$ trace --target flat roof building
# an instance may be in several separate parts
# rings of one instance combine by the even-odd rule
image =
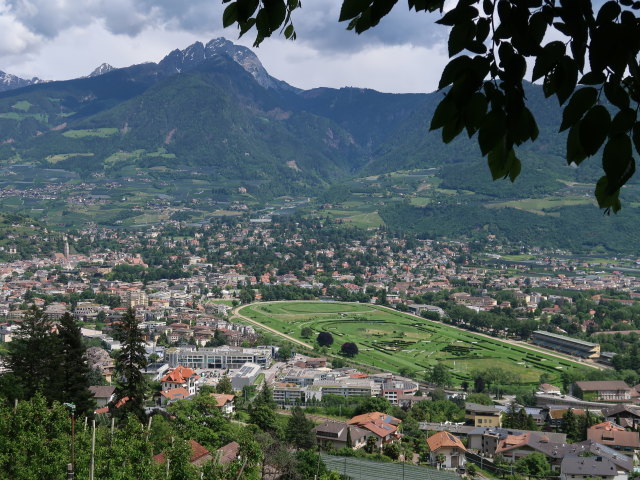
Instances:
[[[197,349],[192,346],[187,347],[180,347],[167,350],[167,359],[171,367],[175,367],[181,365],[191,368],[206,369],[239,369],[246,363],[251,363],[256,364],[264,368],[268,367],[272,359],[272,351],[271,347],[248,348],[223,346],[216,348],[205,348]]]

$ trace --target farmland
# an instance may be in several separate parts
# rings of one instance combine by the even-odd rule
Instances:
[[[337,355],[343,342],[355,342],[360,349],[355,361],[393,372],[410,372],[422,377],[429,367],[440,361],[450,368],[456,382],[469,381],[473,371],[493,367],[511,371],[518,379],[521,384],[537,384],[542,373],[548,373],[553,381],[559,380],[560,372],[586,368],[575,362],[533,351],[511,344],[410,315],[373,305],[332,302],[274,302],[249,305],[240,309],[239,313],[269,327],[296,338],[312,342],[319,331],[328,331],[334,336],[334,342],[329,353]],[[301,336],[301,331],[306,326],[313,330],[313,336],[306,339]]]

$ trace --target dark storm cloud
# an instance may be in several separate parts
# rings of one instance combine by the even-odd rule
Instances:
[[[60,0],[0,0],[0,6],[4,3],[4,9],[0,10],[0,15],[9,16],[31,34],[44,39],[53,39],[69,28],[76,27],[85,27],[99,21],[112,33],[134,37],[146,28],[159,28],[196,33],[210,32],[221,28],[221,18],[224,7],[220,2],[211,0],[84,0],[80,2]],[[300,11],[296,12],[294,20],[298,33],[298,41],[314,49],[350,53],[375,45],[401,45],[428,46],[442,39],[445,33],[444,29],[434,24],[435,16],[409,11],[405,3],[399,3],[389,15],[375,28],[361,35],[346,30],[346,23],[338,23],[340,0],[307,0]],[[233,28],[228,28],[224,34],[233,38],[235,34]]]

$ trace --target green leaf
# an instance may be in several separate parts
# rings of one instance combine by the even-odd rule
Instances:
[[[614,21],[618,16],[621,12],[621,9],[617,2],[612,0],[612,1],[605,2],[598,12],[596,20],[596,24],[600,25]]]
[[[563,56],[559,61],[554,73],[556,78],[556,95],[561,106],[568,99],[575,89],[577,82],[578,70],[574,60],[568,56]]]
[[[223,14],[223,27],[226,28],[234,24],[237,20],[237,5],[234,1],[226,7]]]
[[[619,134],[625,134],[630,131],[633,127],[636,120],[636,111],[630,108],[626,108],[621,110],[615,115],[611,124],[610,133],[611,136]]]
[[[290,24],[290,25],[287,26],[284,32],[284,34],[285,38],[290,39],[295,39],[295,33],[294,26]]]
[[[578,165],[588,157],[584,152],[580,143],[579,136],[579,130],[580,124],[576,123],[570,128],[569,133],[567,137],[567,164],[571,165],[572,163]]]
[[[629,107],[630,101],[629,96],[622,86],[618,83],[613,82],[609,81],[604,84],[604,92],[607,99],[614,105],[621,109]]]
[[[518,145],[530,139],[534,140],[538,137],[539,131],[534,116],[527,107],[521,109],[520,115],[514,125],[510,125],[510,134],[516,144]]]
[[[465,21],[472,20],[478,17],[479,12],[475,7],[464,5],[459,4],[458,6],[448,12],[440,19],[434,22],[441,25],[453,26]]]
[[[612,193],[609,193],[609,182],[606,176],[602,176],[596,184],[595,194],[599,207],[605,209],[605,213],[609,214],[612,209],[615,214],[620,210],[621,206],[619,198],[619,189]]]
[[[475,35],[475,24],[471,21],[465,21],[455,25],[451,30],[448,42],[448,48],[449,56],[453,57],[464,49],[467,42],[471,41]]]
[[[473,66],[472,61],[467,55],[463,55],[455,58],[450,61],[446,66],[443,71],[439,85],[437,89],[441,89],[449,85],[454,82],[463,71],[467,70]]]
[[[471,97],[465,110],[465,114],[466,126],[471,136],[480,126],[486,114],[488,106],[488,102],[486,96],[480,92],[475,92]]]
[[[352,19],[356,17],[362,13],[366,9],[370,6],[370,0],[343,0],[341,8],[339,17],[339,21],[344,21]]]
[[[551,70],[565,53],[566,48],[563,42],[557,41],[553,41],[544,46],[542,50],[538,55],[535,62],[532,75],[532,81],[534,82],[539,79],[548,74]]]
[[[448,94],[438,105],[431,120],[430,130],[433,130],[444,127],[444,125],[455,119],[458,115],[458,111],[454,101]]]
[[[548,24],[546,15],[542,12],[535,12],[529,20],[529,25],[528,32],[531,39],[532,43],[536,45],[540,45],[544,38]]]
[[[588,111],[580,123],[579,132],[579,139],[584,153],[588,156],[594,155],[598,151],[608,134],[611,121],[610,115],[607,109],[601,105],[596,105]]]
[[[503,137],[499,143],[488,153],[488,164],[494,181],[501,178],[509,177],[512,182],[515,181],[521,170],[521,164],[515,153],[514,148],[506,149],[506,139]]]
[[[503,141],[506,131],[506,116],[502,110],[492,109],[485,117],[481,127],[480,126],[478,137],[478,142],[483,156],[486,155],[495,148],[496,144]]]
[[[579,83],[586,85],[598,85],[604,83],[606,80],[606,76],[601,72],[596,72],[592,71],[587,73],[580,79]]]
[[[634,145],[637,153],[640,154],[640,122],[636,122],[633,128],[633,132],[632,136]]]
[[[484,42],[487,38],[490,32],[490,22],[488,18],[478,18],[476,25],[476,41],[480,42]]]
[[[443,142],[446,144],[450,143],[454,138],[460,134],[464,127],[464,124],[461,118],[459,116],[446,123],[443,127],[442,134]]]
[[[239,23],[247,22],[253,15],[257,9],[259,5],[259,0],[238,0],[235,2],[237,5],[237,18]]]
[[[603,168],[608,179],[607,186],[607,193],[610,194],[622,187],[635,172],[635,162],[632,155],[632,150],[631,141],[627,135],[617,135],[609,139],[604,148],[603,153]]]
[[[596,103],[598,96],[598,91],[592,87],[587,87],[575,91],[566,107],[564,108],[562,121],[559,131],[563,131],[577,123],[587,111]]]

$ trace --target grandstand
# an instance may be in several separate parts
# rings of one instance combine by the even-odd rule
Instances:
[[[595,343],[588,342],[561,335],[538,330],[532,334],[532,342],[537,345],[571,355],[586,358],[591,358],[596,359],[600,357],[600,345]]]

